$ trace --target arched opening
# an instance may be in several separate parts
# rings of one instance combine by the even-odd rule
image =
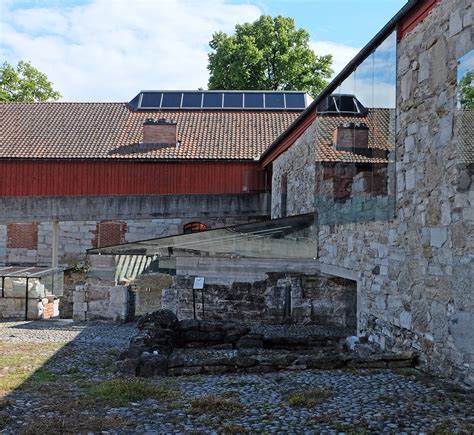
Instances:
[[[186,224],[185,224],[183,228],[183,232],[184,234],[188,234],[200,232],[208,230],[207,229],[207,225],[199,222],[191,222]]]

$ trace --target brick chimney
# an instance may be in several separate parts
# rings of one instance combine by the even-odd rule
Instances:
[[[176,146],[177,142],[177,123],[171,120],[163,118],[157,119],[149,118],[145,120],[143,127],[143,144],[156,144],[171,145]]]
[[[335,149],[343,151],[351,151],[358,152],[353,149],[368,149],[369,129],[366,124],[360,123],[346,123],[337,127],[333,134],[333,144]]]

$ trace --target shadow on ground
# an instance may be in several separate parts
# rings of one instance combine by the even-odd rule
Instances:
[[[101,323],[44,322],[0,322],[0,432],[6,434],[77,433],[163,433],[172,432],[225,433],[322,432],[377,433],[383,431],[395,432],[474,433],[473,396],[468,392],[445,385],[413,369],[394,370],[323,370],[291,371],[263,374],[214,375],[148,379],[122,378],[115,371],[115,359],[136,332],[134,324],[120,325]]]

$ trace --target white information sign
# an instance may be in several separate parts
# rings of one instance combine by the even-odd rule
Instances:
[[[194,282],[193,290],[194,289],[203,289],[204,287],[204,277],[195,277]]]

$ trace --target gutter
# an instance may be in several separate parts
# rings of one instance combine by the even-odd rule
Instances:
[[[395,28],[398,23],[404,18],[417,6],[423,3],[424,0],[409,0],[407,3],[361,50],[325,88],[313,101],[293,122],[263,153],[258,160],[262,162],[293,130],[310,112],[316,109],[317,105],[333,92],[339,85],[343,81],[350,76],[355,68],[365,60],[374,50]]]

